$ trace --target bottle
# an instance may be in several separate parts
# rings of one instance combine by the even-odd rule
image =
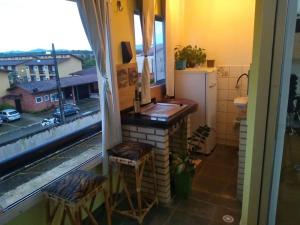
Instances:
[[[134,112],[135,114],[139,114],[140,112],[141,98],[140,99],[141,93],[139,91],[137,85],[135,89],[134,105]]]

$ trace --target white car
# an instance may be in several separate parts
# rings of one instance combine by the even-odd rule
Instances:
[[[7,109],[0,111],[0,117],[1,117],[3,121],[7,122],[11,121],[18,120],[22,117],[21,116],[19,112],[13,109]]]
[[[45,118],[47,119],[43,119],[41,123],[42,126],[48,126],[52,125],[59,124],[59,119],[57,118]]]

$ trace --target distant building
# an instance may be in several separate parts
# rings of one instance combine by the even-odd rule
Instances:
[[[6,91],[10,86],[8,78],[8,75],[9,71],[2,69],[0,69],[0,96],[3,96],[7,94],[7,91]],[[1,99],[0,101],[0,105],[2,103]]]
[[[55,79],[51,80],[47,80],[35,81],[24,83],[16,84],[15,86],[8,89],[8,94],[3,97],[3,101],[15,106],[18,111],[36,112],[48,109],[53,108],[58,105],[58,98],[56,80]],[[95,96],[99,96],[98,84],[98,80],[95,68],[93,73],[90,71],[85,74],[85,70],[79,71],[77,72],[78,74],[73,73],[72,76],[64,77],[60,79],[64,100],[66,102],[71,102],[76,103],[78,100],[86,98],[94,98]]]
[[[35,81],[48,80],[55,79],[55,70],[54,61],[52,55],[39,55],[37,56],[22,56],[0,57],[0,69],[5,69],[10,71],[12,76],[15,78],[9,80],[14,83],[19,83]],[[57,55],[58,71],[60,77],[64,77],[76,71],[82,70],[82,60],[78,57],[71,54],[63,54]]]

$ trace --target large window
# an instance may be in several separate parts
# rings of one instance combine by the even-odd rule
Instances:
[[[152,41],[152,45],[148,56],[148,60],[150,68],[151,76],[151,84],[165,82],[165,45],[164,20],[161,16],[156,16],[154,26],[154,33]],[[143,51],[143,43],[140,16],[137,12],[134,15],[135,40],[136,55],[136,59],[138,66],[138,72],[140,73],[142,72],[144,56]]]
[[[70,137],[74,138],[73,142],[80,138],[79,129],[83,133],[89,129],[90,124],[86,123],[87,119],[98,126],[100,121],[100,111],[99,93],[91,92],[90,85],[98,89],[98,81],[95,66],[95,58],[85,34],[76,3],[71,1],[59,0],[30,0],[26,1],[18,0],[0,0],[0,26],[8,35],[1,35],[0,48],[0,73],[3,85],[0,85],[0,112],[15,110],[20,113],[20,116],[12,116],[8,119],[2,118],[0,126],[0,181],[4,175],[9,176],[19,169],[46,158],[46,156],[62,148],[62,143]],[[59,110],[62,105],[72,105],[75,110]],[[52,53],[52,42],[56,50],[56,65]],[[45,15],[45,8],[50,12],[55,12],[55,16]],[[20,26],[21,22],[30,26]],[[45,135],[40,139],[38,135]],[[48,146],[57,144],[57,146],[51,147]],[[3,207],[0,201],[0,209]],[[76,122],[76,126],[71,125]],[[65,31],[68,26],[68,32]]]

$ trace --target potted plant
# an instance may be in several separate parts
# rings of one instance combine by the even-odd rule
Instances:
[[[201,48],[196,45],[193,47],[190,45],[189,45],[185,47],[187,50],[187,66],[188,68],[192,68],[205,62],[206,58],[206,53],[204,51],[206,50]]]
[[[175,51],[175,69],[178,70],[184,70],[186,68],[187,58],[187,53],[186,49],[185,49],[180,46],[176,46]]]
[[[178,152],[172,154],[171,157],[173,169],[174,184],[176,195],[182,198],[188,198],[191,192],[193,175],[195,174],[195,164],[193,159],[193,154],[200,151],[203,144],[205,144],[206,139],[209,135],[210,129],[207,125],[203,126],[200,126],[197,130],[193,132],[192,136],[188,138],[188,147],[181,146],[182,152],[178,153]]]

